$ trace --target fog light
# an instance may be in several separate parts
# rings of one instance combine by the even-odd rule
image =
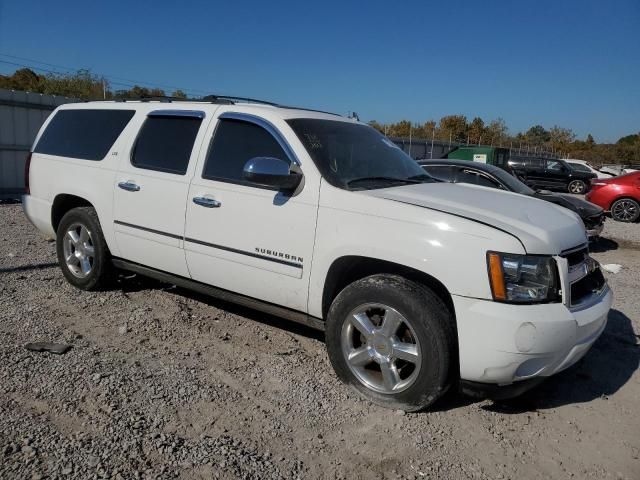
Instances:
[[[518,329],[515,336],[515,341],[517,349],[521,352],[525,353],[531,351],[534,346],[536,339],[537,332],[535,325],[529,322],[522,324]]]

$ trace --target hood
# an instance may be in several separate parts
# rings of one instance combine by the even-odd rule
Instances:
[[[426,183],[363,191],[362,193],[384,199],[441,211],[492,226],[516,236],[523,245],[527,253],[536,254],[556,254],[583,244],[587,242],[584,226],[576,214],[569,210],[541,200],[514,193],[466,184],[452,184],[444,183]]]
[[[557,203],[568,208],[570,208],[577,213],[583,218],[591,217],[596,215],[600,215],[604,213],[603,209],[597,205],[574,196],[567,194],[554,194],[561,200]]]

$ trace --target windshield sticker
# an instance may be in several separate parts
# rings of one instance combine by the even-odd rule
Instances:
[[[316,150],[322,148],[322,144],[319,138],[316,134],[309,133],[305,133],[304,135],[307,141],[309,148]]]

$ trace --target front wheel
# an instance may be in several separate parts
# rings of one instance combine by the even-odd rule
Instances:
[[[348,285],[336,298],[330,308],[327,320],[326,339],[330,361],[341,380],[351,385],[366,398],[382,406],[410,411],[417,411],[428,407],[447,391],[455,376],[457,353],[453,320],[449,311],[440,298],[424,286],[395,275],[373,275]]]
[[[640,205],[636,200],[626,198],[617,200],[613,203],[610,210],[612,218],[615,220],[628,223],[636,222],[640,217]]]
[[[581,194],[585,193],[586,189],[586,185],[584,181],[580,180],[574,180],[569,183],[568,187],[568,191],[571,193],[576,194]]]
[[[77,288],[84,290],[97,290],[106,286],[112,278],[112,268],[109,251],[103,235],[96,211],[90,207],[78,207],[69,211],[63,216],[57,229],[56,243],[58,262],[67,281]]]

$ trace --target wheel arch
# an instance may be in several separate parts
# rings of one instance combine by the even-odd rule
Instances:
[[[616,197],[611,200],[607,209],[605,210],[608,211],[612,216],[612,208],[615,203],[621,200],[631,200],[635,202],[639,205],[640,205],[640,199],[635,198],[627,193],[624,193]]]
[[[443,302],[449,311],[455,323],[455,311],[452,297],[445,285],[434,277],[426,273],[408,266],[389,261],[363,256],[349,255],[340,257],[334,260],[329,269],[325,278],[322,295],[322,315],[325,319],[329,309],[336,296],[348,285],[365,277],[376,274],[396,274],[430,288]]]
[[[640,204],[640,199],[634,197],[628,193],[625,192],[613,198],[609,203],[609,209],[616,202],[620,200],[627,199],[632,200],[639,204]]]
[[[51,211],[51,224],[55,233],[64,215],[73,208],[82,207],[90,207],[95,208],[93,204],[85,198],[71,194],[64,193],[56,195],[53,201]]]

